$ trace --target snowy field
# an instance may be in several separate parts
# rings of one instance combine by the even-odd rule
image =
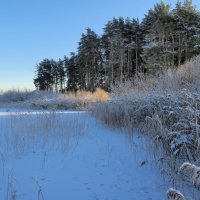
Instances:
[[[167,199],[166,192],[169,188],[174,186],[165,175],[161,176],[160,169],[154,159],[149,142],[144,138],[135,134],[131,137],[118,130],[113,130],[100,124],[86,112],[65,112],[10,110],[0,109],[0,199],[4,200],[36,200],[53,200],[57,199],[62,200],[78,200],[82,199],[87,200],[156,200]]]

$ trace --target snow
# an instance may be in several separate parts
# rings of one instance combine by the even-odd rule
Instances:
[[[53,111],[44,110],[44,111],[39,110],[37,111],[30,111],[24,110],[26,111],[20,110],[16,110],[18,109],[12,110],[14,109],[7,111],[2,111],[2,113],[0,109],[0,116],[4,116],[17,115],[15,116],[22,115],[45,115],[50,114],[55,112],[55,111],[51,110]],[[76,114],[76,113],[78,114],[85,113],[85,111],[57,111],[56,110],[56,114]]]
[[[145,200],[155,200],[166,199],[166,192],[172,185],[164,177],[160,176],[159,170],[152,155],[149,142],[146,138],[139,136],[136,132],[131,138],[119,130],[109,128],[102,125],[86,112],[46,112],[18,110],[13,110],[7,111],[1,108],[0,116],[0,199],[11,199],[11,196],[21,200],[34,199],[62,200],[66,199],[75,200],[83,199],[88,200],[132,200],[136,199]]]

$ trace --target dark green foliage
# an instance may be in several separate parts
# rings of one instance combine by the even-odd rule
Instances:
[[[46,90],[51,91],[53,86],[54,81],[53,70],[53,65],[52,61],[48,59],[45,59],[37,65],[37,71],[36,69],[37,77],[38,78],[34,79],[34,83],[37,89],[42,90]]]
[[[74,92],[78,90],[80,86],[79,73],[79,69],[77,56],[73,53],[72,52],[70,58],[67,62],[67,69],[66,67],[67,75],[67,80],[68,78],[67,85],[67,89],[70,91],[74,91]]]
[[[200,34],[200,15],[194,7],[191,0],[187,0],[183,3],[177,2],[175,9],[171,10],[169,5],[162,2],[155,5],[153,10],[151,9],[145,17],[142,23],[142,27],[145,32],[145,43],[143,57],[149,72],[155,72],[163,68],[174,67],[182,64],[186,61],[199,54],[200,50],[199,46],[200,42],[199,38]]]
[[[127,19],[125,20],[122,18],[117,19],[115,18],[107,23],[104,29],[104,33],[102,37],[102,47],[104,54],[103,54],[105,70],[105,75],[109,84],[115,84],[115,82],[120,80],[122,81],[134,76],[137,72],[141,71],[141,64],[143,60],[141,56],[143,49],[142,45],[143,41],[143,32],[140,26],[139,20],[135,19]]]
[[[98,86],[100,77],[101,77],[101,58],[100,39],[95,32],[94,32],[90,28],[86,29],[86,34],[82,34],[81,40],[80,40],[78,48],[78,56],[77,54],[79,66],[80,89],[85,90],[90,90],[94,91],[97,86]]]
[[[44,59],[43,61],[39,63],[36,67],[36,78],[34,79],[34,83],[37,89],[40,90],[54,91],[58,92],[58,91],[63,89],[63,87],[65,79],[65,72],[63,64],[63,61],[60,60],[57,62],[52,59],[51,60],[47,59]]]
[[[173,10],[170,6],[162,1],[154,6],[154,8],[148,11],[141,23],[135,18],[132,19],[114,18],[105,25],[104,32],[101,37],[89,28],[86,29],[86,33],[82,34],[80,41],[78,45],[78,54],[72,53],[69,58],[65,57],[57,62],[53,60],[44,59],[37,67],[37,72],[34,81],[36,88],[43,90],[47,90],[62,91],[66,89],[74,91],[79,90],[87,90],[94,91],[96,87],[102,87],[109,90],[110,86],[115,84],[120,81],[123,82],[129,79],[133,79],[137,73],[146,72],[154,74],[162,69],[176,67],[200,53],[200,14],[192,4],[192,0],[185,0],[184,3],[178,2]]]

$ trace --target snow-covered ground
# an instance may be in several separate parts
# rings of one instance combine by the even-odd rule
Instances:
[[[129,137],[121,131],[111,129],[102,125],[86,112],[51,112],[10,110],[0,109],[0,199],[34,200],[36,199],[53,200],[57,199],[62,200],[78,200],[82,199],[87,200],[155,200],[166,199],[166,192],[169,187],[173,186],[166,178],[160,175],[160,170],[154,161],[153,154],[149,145],[149,141],[135,133],[133,137]]]

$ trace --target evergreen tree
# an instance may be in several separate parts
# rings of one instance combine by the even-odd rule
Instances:
[[[35,80],[34,78],[34,83],[37,89],[42,90],[52,91],[53,89],[54,78],[53,75],[53,69],[51,60],[47,59],[44,59],[43,61],[39,63],[36,67],[36,75],[37,73]]]
[[[60,58],[59,61],[57,63],[58,76],[59,84],[60,88],[59,88],[61,92],[62,92],[64,88],[65,78],[65,72],[66,74],[65,70],[64,61],[63,62]]]
[[[143,58],[144,58],[148,70],[154,72],[161,68],[166,67],[168,67],[174,65],[173,56],[174,53],[173,48],[171,35],[173,32],[173,20],[170,14],[170,6],[162,2],[154,6],[154,10],[151,9],[145,17],[142,23],[142,27],[145,33],[145,41]]]
[[[96,33],[90,29],[88,29],[90,28],[86,29],[86,34],[82,34],[81,41],[80,39],[78,50],[78,60],[80,68],[79,67],[80,74],[79,72],[80,85],[80,89],[92,90],[93,92],[97,86],[99,82],[101,63],[100,41],[100,40]]]
[[[190,59],[194,56],[199,54],[200,52],[199,44],[200,28],[200,14],[198,13],[193,5],[191,0],[186,0],[183,4],[179,2],[176,4],[176,8],[172,11],[175,21],[176,25],[174,33],[174,35],[176,43],[175,48],[177,53],[176,56],[176,64],[179,65],[186,61],[186,60]]]
[[[67,62],[66,64],[67,66],[67,89],[68,91],[72,91],[76,92],[79,88],[80,89],[79,71],[78,60],[77,55],[76,57],[75,53],[71,53],[70,57]]]
[[[171,11],[170,6],[162,2],[155,5],[154,10],[151,9],[145,17],[142,23],[142,27],[145,33],[145,41],[144,52],[143,57],[149,72],[156,72],[158,69],[177,66],[181,64],[187,60],[200,53],[199,48],[199,36],[200,30],[199,26],[200,22],[199,23],[200,16],[192,4],[192,0],[187,0],[183,3],[178,2],[175,9]]]
[[[142,71],[141,65],[143,62],[141,55],[143,51],[143,39],[144,35],[142,30],[138,19],[132,19],[134,20],[120,18],[118,19],[114,18],[113,21],[109,21],[106,25],[104,29],[104,33],[101,40],[102,42],[102,47],[104,50],[103,58],[107,77],[108,84],[113,84],[117,81],[121,80],[122,81],[129,78],[134,76],[137,72]]]

